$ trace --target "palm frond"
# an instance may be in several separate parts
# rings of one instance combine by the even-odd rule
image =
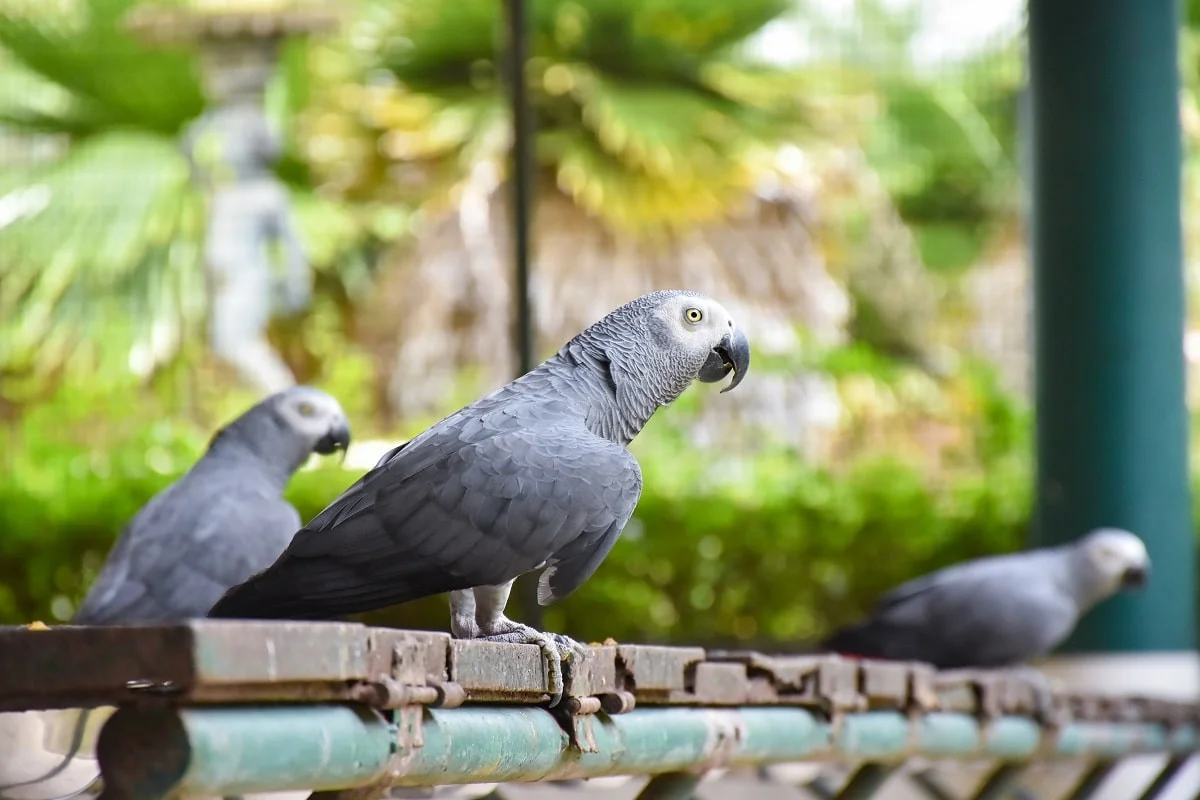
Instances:
[[[42,371],[56,369],[75,344],[102,336],[106,351],[123,360],[136,343],[150,340],[164,326],[176,332],[202,312],[202,276],[199,269],[198,227],[200,219],[197,195],[189,188],[185,162],[169,138],[149,133],[116,131],[91,137],[71,150],[69,156],[52,164],[5,176],[0,203],[28,204],[28,212],[9,220],[0,237],[0,259],[5,275],[0,287],[0,367],[8,371],[34,367]]]
[[[558,186],[588,211],[625,230],[651,231],[659,223],[676,229],[709,221],[728,211],[750,187],[748,160],[803,130],[804,108],[797,100],[799,85],[767,67],[744,63],[737,47],[747,36],[787,10],[782,0],[757,0],[735,5],[688,0],[587,0],[550,0],[531,7],[534,55],[526,72],[538,118],[538,161],[555,176]],[[370,143],[345,147],[362,156],[354,169],[332,154],[321,171],[328,181],[340,172],[362,178],[373,168],[379,185],[393,184],[396,167],[420,168],[433,207],[443,205],[478,162],[490,159],[503,174],[508,137],[502,80],[500,6],[491,0],[463,0],[455,5],[402,0],[372,3],[356,26],[343,36],[341,65],[355,65],[319,105],[334,114],[313,115],[329,127],[337,116],[355,119],[346,137]]]
[[[115,126],[129,126],[172,134],[202,110],[203,103],[192,57],[187,53],[147,48],[122,29],[124,19],[137,0],[90,0],[69,14],[53,8],[32,11],[0,8],[0,46],[25,67],[66,92],[71,99],[61,113],[64,126],[99,130]]]

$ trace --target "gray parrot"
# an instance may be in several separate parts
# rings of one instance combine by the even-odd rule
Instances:
[[[314,388],[296,386],[267,397],[215,434],[202,458],[181,478],[151,499],[125,528],[71,624],[96,625],[165,622],[202,617],[229,587],[270,565],[302,525],[297,511],[282,496],[293,473],[315,452],[325,455],[348,446],[351,433],[343,410],[334,398]]]
[[[564,598],[590,577],[607,555],[634,511],[643,485],[638,462],[626,448],[655,412],[677,398],[695,379],[713,384],[734,373],[727,392],[743,381],[751,359],[748,341],[721,304],[703,295],[684,291],[657,291],[623,305],[569,341],[559,352],[521,377],[455,413],[385,455],[377,465],[301,530],[275,564],[227,593],[209,613],[216,618],[321,619],[368,611],[450,591],[451,631],[454,637],[539,645],[546,657],[553,705],[562,697],[561,661],[581,648],[574,640],[511,621],[503,613],[515,578],[542,567],[537,594],[541,606]]]
[[[839,630],[823,643],[823,650],[865,658],[921,661],[942,669],[1008,667],[1049,653],[1072,633],[1080,617],[1096,604],[1124,588],[1140,587],[1147,581],[1150,565],[1145,545],[1136,535],[1124,530],[1103,527],[1065,545],[984,558],[954,565],[905,583],[882,597],[868,620]]]

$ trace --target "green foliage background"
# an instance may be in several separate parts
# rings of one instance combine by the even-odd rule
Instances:
[[[995,387],[987,370],[976,370],[960,388],[970,397],[973,467],[932,474],[899,456],[857,456],[836,469],[812,464],[787,449],[765,445],[753,453],[727,454],[695,448],[685,428],[696,407],[694,394],[659,414],[633,446],[644,470],[645,490],[633,522],[598,574],[567,601],[546,610],[546,625],[592,639],[693,642],[801,642],[862,611],[878,592],[913,575],[956,560],[1020,547],[1029,510],[1028,414]],[[81,599],[117,532],[153,494],[178,477],[200,454],[218,422],[252,401],[248,394],[224,393],[201,377],[181,393],[169,376],[154,391],[74,386],[28,412],[0,435],[11,469],[0,490],[0,622],[62,621]],[[287,495],[307,520],[359,476],[328,459],[294,477]],[[823,359],[830,374],[892,385],[904,379],[903,372],[856,346]],[[445,630],[446,605],[439,597],[370,616],[376,622]],[[350,371],[324,387],[341,396],[352,396],[359,377]],[[211,411],[192,415],[162,413],[188,403]],[[417,431],[433,420],[412,420],[405,430],[387,433],[390,438]],[[356,420],[359,438],[374,433]]]
[[[0,254],[0,623],[69,619],[122,525],[199,456],[213,430],[252,402],[204,354],[198,241],[203,213],[173,138],[204,106],[192,56],[145,49],[118,25],[135,0],[15,0],[0,4],[0,122],[5,132],[52,137],[66,145],[56,157],[13,164],[0,152],[0,195],[38,185],[50,191],[46,210],[5,227]],[[855,0],[853,25],[818,32],[830,52],[795,70],[765,68],[744,58],[743,44],[766,24],[806,10],[784,0],[547,0],[536,5],[530,83],[539,118],[542,191],[558,191],[623,235],[687,227],[719,216],[740,202],[763,156],[782,141],[800,141],[815,162],[862,151],[854,180],[821,190],[821,251],[839,281],[862,252],[893,246],[871,227],[893,211],[925,270],[943,280],[940,315],[953,318],[956,284],[1015,225],[1019,38],[943,72],[921,72],[907,60],[916,14],[877,0]],[[546,610],[546,625],[584,638],[707,643],[792,643],[809,640],[864,610],[886,587],[951,562],[1023,546],[1032,485],[1029,412],[982,366],[968,363],[938,383],[882,353],[898,335],[847,280],[857,302],[852,343],[805,365],[756,363],[755,370],[815,368],[837,381],[847,410],[839,454],[819,464],[770,443],[732,453],[699,449],[686,434],[695,397],[661,413],[634,445],[646,487],[635,520],[596,576],[567,601]],[[269,113],[288,134],[279,173],[289,186],[303,237],[319,274],[313,310],[274,338],[301,380],[321,386],[343,401],[360,439],[410,436],[435,419],[410,419],[391,427],[381,390],[387,367],[358,332],[385,251],[410,234],[410,219],[449,197],[454,183],[480,159],[502,161],[507,144],[495,44],[495,0],[362,0],[342,35],[316,45],[289,45],[268,99]],[[358,476],[328,460],[295,476],[287,495],[307,520]],[[437,597],[371,618],[389,624],[446,629],[446,603]],[[962,439],[932,468],[910,429],[932,420]],[[128,354],[166,330],[170,335],[152,373],[133,375]],[[1196,107],[1199,46],[1191,29],[1184,36],[1186,107]],[[871,209],[858,190],[876,180],[883,188],[883,207]],[[1189,22],[1194,27],[1200,0],[1188,0]],[[722,268],[753,271],[752,258]],[[413,166],[423,179],[399,180]],[[861,397],[887,400],[864,409]]]

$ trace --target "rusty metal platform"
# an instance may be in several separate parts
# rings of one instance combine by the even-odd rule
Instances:
[[[0,711],[153,704],[188,705],[354,701],[385,709],[409,705],[454,707],[465,704],[543,704],[548,698],[545,667],[537,646],[452,640],[448,634],[369,627],[355,623],[198,620],[179,625],[114,627],[0,628]],[[1036,691],[1026,671],[938,672],[924,664],[849,660],[836,656],[771,656],[758,653],[610,643],[591,647],[586,657],[567,669],[566,706],[571,711],[618,713],[640,706],[800,706],[826,715],[873,710],[946,711],[985,717],[1030,716],[1037,710]],[[1200,706],[1145,697],[1109,697],[1056,691],[1053,705],[1064,721],[1146,723],[1167,725],[1200,724]]]
[[[34,712],[0,715],[11,726],[52,725],[70,744],[44,754],[48,779],[69,764],[88,783],[88,764],[103,773],[104,800],[159,800],[174,793],[226,796],[258,791],[319,790],[322,800],[375,800],[390,787],[568,779],[624,774],[660,775],[643,790],[646,798],[683,797],[707,770],[803,760],[862,764],[836,797],[867,797],[908,757],[979,760],[1000,764],[987,786],[1011,783],[1031,761],[1077,761],[1102,769],[1129,755],[1154,752],[1170,758],[1163,779],[1200,748],[1200,705],[1142,697],[1110,697],[1058,689],[1033,670],[939,672],[925,664],[852,660],[832,655],[779,655],[605,642],[567,666],[565,700],[550,714],[543,708],[549,699],[545,665],[538,647],[453,640],[448,634],[369,627],[355,623],[199,620],[170,626],[0,628],[0,712]],[[56,709],[93,709],[56,721],[31,719]]]

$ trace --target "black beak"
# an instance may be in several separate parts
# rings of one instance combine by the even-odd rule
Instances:
[[[1148,581],[1148,568],[1144,567],[1132,567],[1125,570],[1121,578],[1121,587],[1128,589],[1139,589],[1145,586]]]
[[[732,390],[743,381],[750,364],[750,349],[747,337],[739,330],[733,330],[725,335],[717,346],[713,348],[706,361],[699,371],[698,380],[707,383],[714,383],[724,379],[732,370],[734,377],[722,393]]]
[[[348,423],[344,420],[339,420],[316,444],[313,449],[317,453],[323,455],[329,455],[339,450],[343,450],[343,456],[351,441],[351,433]]]

